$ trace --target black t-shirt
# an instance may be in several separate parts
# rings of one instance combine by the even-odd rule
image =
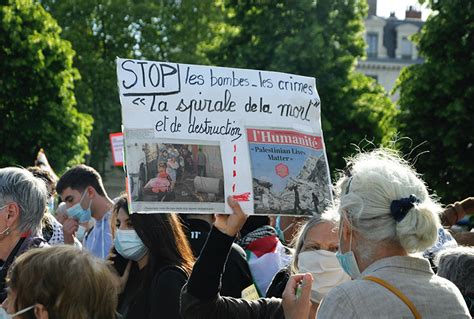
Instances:
[[[176,265],[158,265],[151,279],[147,279],[148,265],[141,269],[138,268],[138,264],[133,261],[129,276],[123,292],[120,294],[117,308],[117,312],[124,318],[144,318],[142,319],[151,318],[155,319],[166,318],[181,318],[179,311],[179,305],[181,290],[188,279],[186,272]],[[114,249],[115,257],[111,259],[118,274],[122,276],[129,260],[123,257]]]
[[[253,284],[251,273],[247,262],[245,252],[241,247],[234,243],[232,246],[224,271],[221,284],[222,284],[220,292],[222,296],[228,296],[237,298],[241,298],[241,291]],[[185,220],[186,227],[186,233],[195,257],[198,257],[207,240],[211,227],[209,223],[203,220],[189,218]]]
[[[163,266],[158,269],[150,283],[146,283],[146,278],[147,266],[140,270],[134,261],[124,292],[119,297],[118,311],[123,317],[132,319],[137,318],[151,318],[155,319],[164,318],[181,318],[179,311],[180,292],[187,280],[187,274],[180,268],[173,265]]]

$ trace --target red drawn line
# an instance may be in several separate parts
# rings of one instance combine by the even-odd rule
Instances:
[[[236,152],[236,144],[234,144],[234,152]]]
[[[233,158],[234,166],[236,163],[236,161],[237,159],[235,155]]]
[[[232,192],[235,192],[235,186],[236,188],[235,182],[232,186]]]
[[[237,201],[249,201],[250,199],[250,192],[245,192],[245,193],[237,195],[232,195],[232,198]]]
[[[233,170],[233,177],[236,177],[237,173],[236,174],[236,170]]]

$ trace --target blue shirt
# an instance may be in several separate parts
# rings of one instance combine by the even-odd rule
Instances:
[[[110,221],[111,217],[111,213],[107,212],[101,220],[97,220],[93,228],[90,232],[84,239],[83,246],[94,255],[98,257],[103,259],[107,258],[111,248],[112,244],[112,238]]]

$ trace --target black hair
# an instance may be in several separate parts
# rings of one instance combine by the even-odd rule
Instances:
[[[185,271],[189,276],[192,270],[194,260],[194,256],[184,231],[182,223],[177,214],[160,214],[156,213],[142,214],[137,213],[129,214],[127,195],[122,195],[116,202],[113,209],[111,224],[113,234],[114,235],[117,216],[120,209],[122,209],[128,214],[134,229],[144,244],[148,249],[148,262],[145,274],[141,284],[142,289],[138,289],[138,291],[147,291],[146,287],[150,285],[157,270],[163,266],[174,265],[179,267]],[[134,298],[142,298],[139,292]]]
[[[91,186],[95,189],[98,194],[104,197],[106,193],[104,188],[100,174],[93,168],[89,166],[85,165],[79,165],[70,169],[63,174],[59,180],[56,186],[56,190],[60,195],[66,188],[70,187],[72,189],[82,192],[88,187]]]

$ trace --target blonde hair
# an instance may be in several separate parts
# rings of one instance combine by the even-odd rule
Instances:
[[[8,273],[7,282],[10,289],[17,293],[15,301],[15,309],[21,309],[36,304],[42,304],[47,310],[50,318],[61,318],[80,319],[84,318],[99,319],[112,319],[116,317],[117,297],[117,292],[111,272],[103,261],[86,252],[70,246],[63,245],[38,249],[31,249],[17,258]]]
[[[432,246],[437,238],[437,230],[440,226],[438,214],[442,211],[441,207],[429,193],[424,182],[410,165],[398,156],[395,152],[382,149],[378,149],[373,151],[359,154],[349,160],[346,175],[341,177],[337,183],[337,190],[340,197],[340,205],[339,212],[347,217],[356,231],[361,234],[368,244],[385,241],[386,242],[398,243],[409,253],[422,251]],[[391,202],[405,198],[409,198],[412,194],[417,200],[398,223],[391,212]],[[366,246],[367,252],[371,248]]]

